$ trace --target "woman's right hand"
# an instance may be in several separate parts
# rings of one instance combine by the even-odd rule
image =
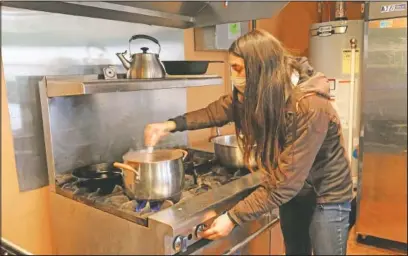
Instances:
[[[176,126],[175,122],[171,121],[166,121],[168,122],[150,124],[146,126],[144,131],[145,145],[149,147],[150,146],[155,146],[158,142],[161,139],[166,136],[172,131],[176,128]]]

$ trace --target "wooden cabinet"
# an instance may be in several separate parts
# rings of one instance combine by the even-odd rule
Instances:
[[[246,253],[250,255],[285,255],[283,237],[279,221],[269,229],[260,234],[259,236],[249,243],[247,249]],[[252,227],[257,229],[260,227]]]

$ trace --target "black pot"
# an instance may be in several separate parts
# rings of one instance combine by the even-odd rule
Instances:
[[[115,168],[112,164],[104,163],[100,164],[96,164],[75,169],[71,174],[78,179],[78,186],[85,187],[91,191],[95,191],[99,188],[101,194],[111,194],[116,185],[123,186],[122,174],[122,170]]]

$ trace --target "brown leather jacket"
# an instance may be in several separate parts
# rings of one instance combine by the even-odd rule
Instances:
[[[301,96],[291,97],[287,94],[287,104],[288,136],[283,150],[279,157],[277,168],[286,175],[285,180],[273,188],[267,180],[248,196],[232,208],[228,213],[230,217],[236,224],[240,225],[244,222],[251,221],[289,201],[294,197],[313,193],[316,197],[317,203],[340,203],[352,200],[352,182],[349,161],[346,155],[339,118],[329,99],[329,86],[326,77],[320,73],[315,74],[306,60],[302,57],[301,61],[304,69],[308,70],[309,75],[300,77],[299,86],[302,92]],[[176,122],[176,131],[192,130],[224,125],[233,121],[232,107],[233,99],[230,94],[222,97],[205,108],[171,119]],[[291,135],[295,127],[295,138]],[[308,106],[303,108],[298,105],[303,106]]]

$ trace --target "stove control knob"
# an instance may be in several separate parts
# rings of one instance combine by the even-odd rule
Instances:
[[[200,233],[204,231],[205,231],[205,230],[207,227],[207,225],[203,224],[201,224],[197,226],[196,229],[195,234],[198,239]]]
[[[188,238],[184,236],[177,236],[174,241],[173,244],[173,249],[177,252],[185,252],[187,249],[187,244]]]

